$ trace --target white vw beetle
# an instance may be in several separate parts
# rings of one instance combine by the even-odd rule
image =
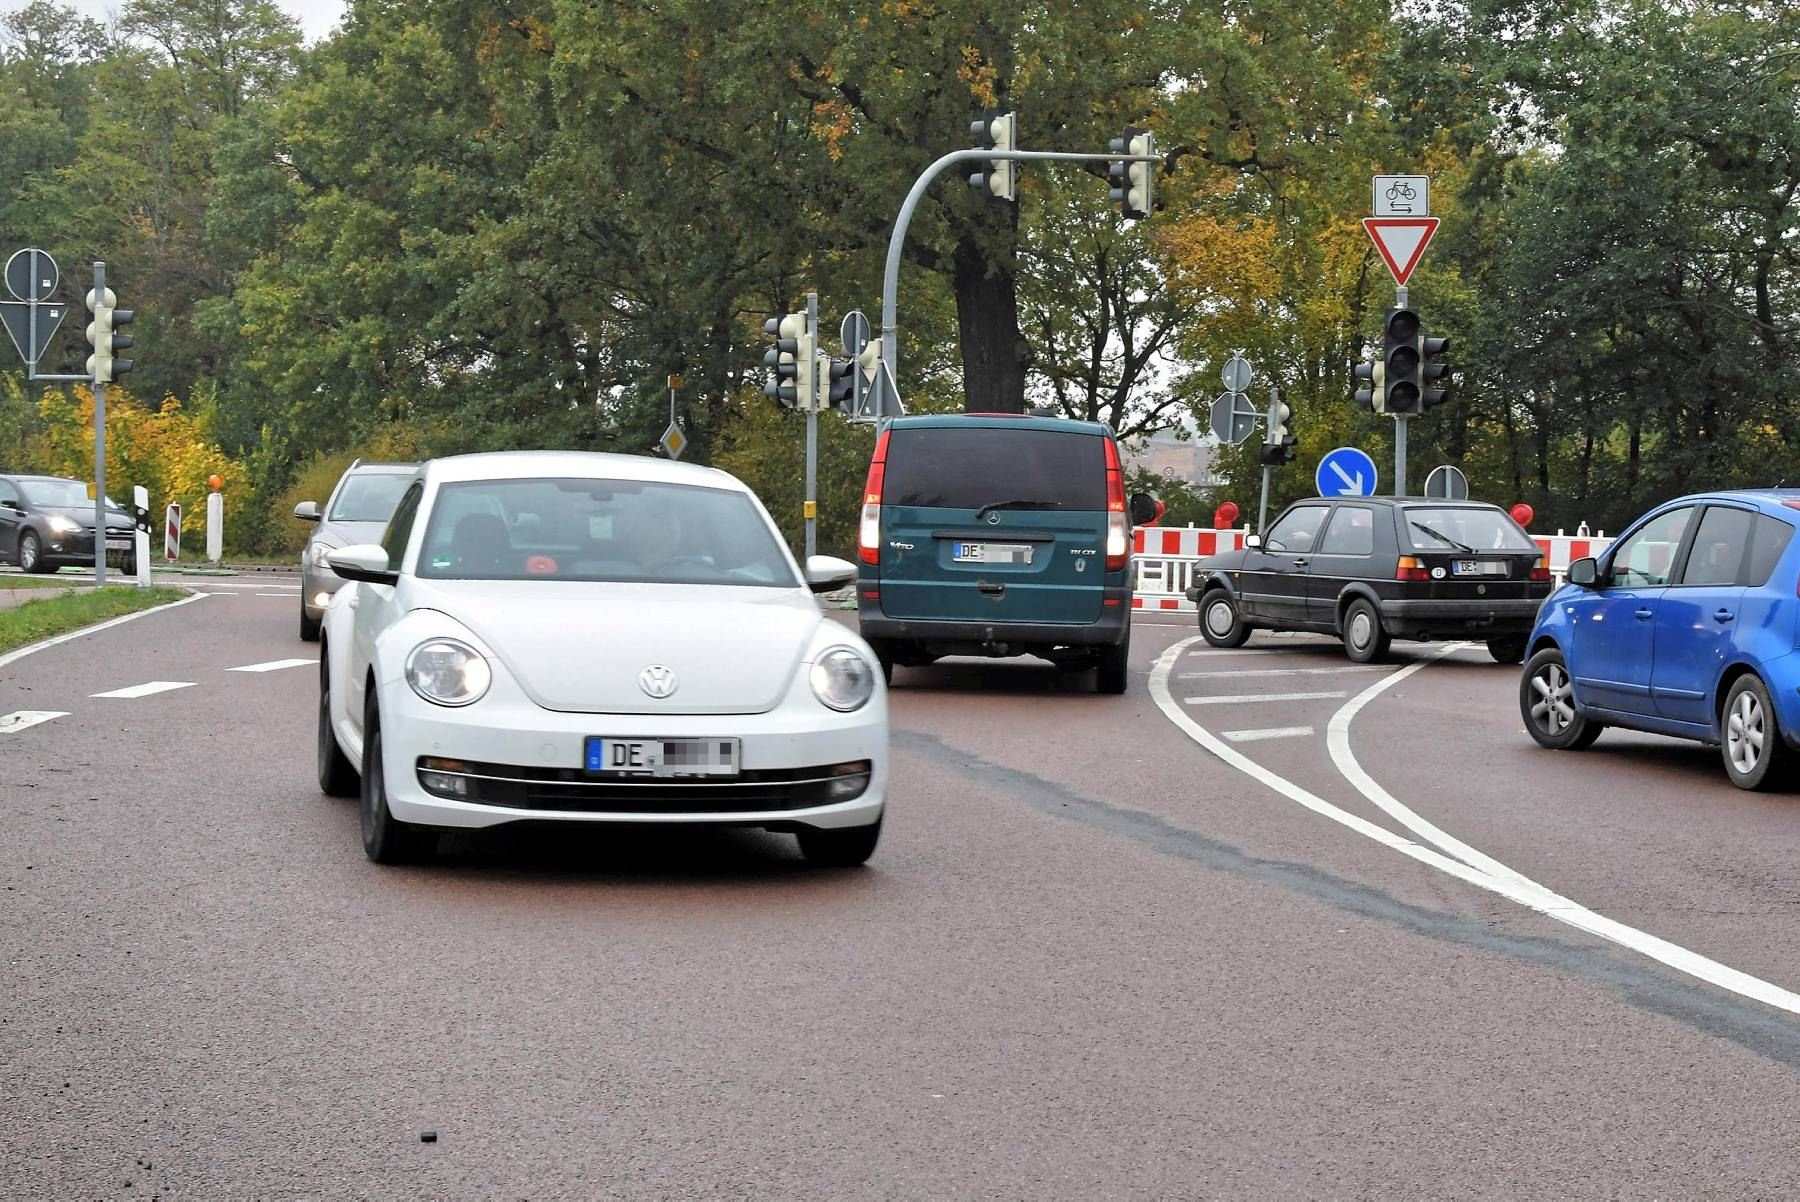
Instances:
[[[801,572],[754,493],[722,471],[638,457],[588,453],[518,452],[448,457],[423,464],[409,484],[381,543],[330,552],[329,565],[350,583],[334,596],[323,625],[318,741],[319,786],[331,796],[360,796],[364,850],[379,863],[427,855],[439,829],[532,821],[738,825],[793,832],[809,861],[832,865],[859,865],[872,854],[880,833],[887,773],[887,697],[875,655],[859,636],[824,616],[812,594],[851,584],[855,568],[842,560],[815,556]]]

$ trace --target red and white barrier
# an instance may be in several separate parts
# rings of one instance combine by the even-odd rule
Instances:
[[[1134,529],[1133,548],[1134,609],[1141,611],[1195,613],[1197,606],[1184,595],[1193,580],[1195,566],[1202,558],[1221,552],[1242,549],[1248,529],[1216,529],[1143,527]],[[1545,556],[1555,585],[1563,583],[1569,564],[1578,559],[1602,554],[1613,540],[1601,534],[1568,536],[1559,531],[1556,535],[1532,535]]]

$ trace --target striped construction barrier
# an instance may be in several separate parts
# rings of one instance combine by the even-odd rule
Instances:
[[[1133,537],[1133,608],[1140,611],[1194,613],[1198,607],[1184,595],[1192,582],[1195,567],[1201,559],[1220,552],[1242,549],[1248,529],[1221,529],[1137,527]],[[1569,536],[1559,530],[1556,535],[1532,535],[1545,556],[1555,585],[1563,584],[1569,564],[1580,558],[1600,555],[1614,541],[1603,534]]]

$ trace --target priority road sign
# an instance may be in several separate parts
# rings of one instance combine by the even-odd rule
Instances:
[[[1439,465],[1429,473],[1424,486],[1424,494],[1427,498],[1465,501],[1468,497],[1468,485],[1466,477],[1458,468],[1452,465]]]
[[[676,423],[672,420],[660,441],[661,446],[671,459],[679,459],[689,440]]]
[[[1371,457],[1359,449],[1352,447],[1339,447],[1327,453],[1320,461],[1316,470],[1315,482],[1318,495],[1325,497],[1340,496],[1370,496],[1374,494],[1378,479],[1375,465]]]
[[[1363,219],[1364,227],[1398,286],[1405,286],[1439,225],[1438,218],[1394,218],[1372,217]]]
[[[1254,403],[1243,392],[1225,392],[1215,399],[1210,408],[1210,430],[1222,444],[1235,446],[1245,442],[1254,432],[1256,423],[1260,415]]]

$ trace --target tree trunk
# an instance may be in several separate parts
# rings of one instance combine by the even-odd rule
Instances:
[[[1019,326],[1016,281],[1010,252],[992,265],[979,242],[967,235],[958,242],[954,257],[953,280],[959,319],[966,411],[1023,413],[1025,409],[1025,384],[1028,348]]]

